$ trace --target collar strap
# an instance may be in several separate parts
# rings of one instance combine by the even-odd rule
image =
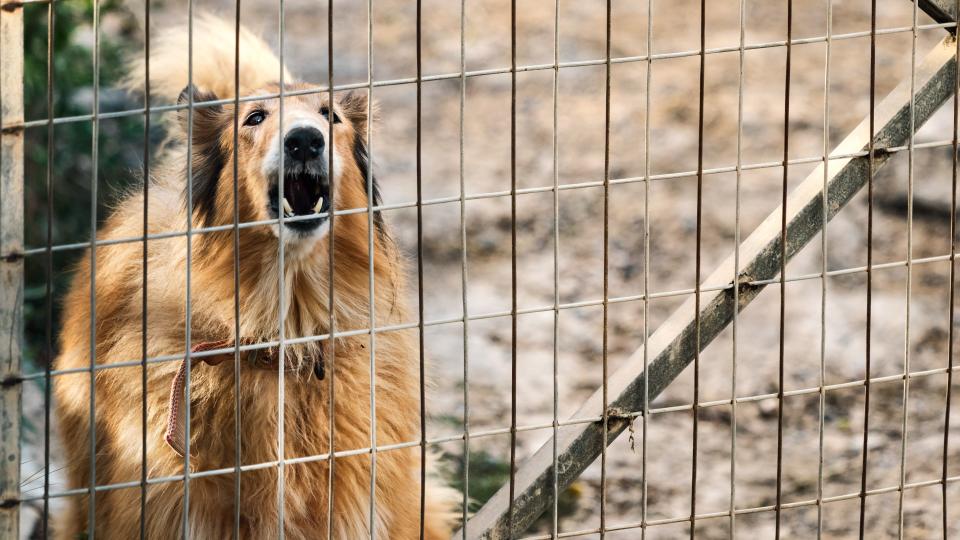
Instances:
[[[185,413],[183,414],[188,363],[186,357],[182,362],[172,381],[168,400],[169,410],[165,435],[165,441],[180,456],[185,455],[186,441]],[[240,359],[252,368],[273,371],[279,371],[279,347],[239,351]],[[235,351],[228,351],[212,355],[189,358],[191,366],[195,366],[199,362],[214,366],[235,358]],[[235,341],[227,339],[216,341],[199,343],[191,348],[191,353],[196,353],[235,347]],[[318,380],[323,380],[326,375],[322,355],[314,360],[313,371]],[[293,371],[297,369],[294,363],[285,360],[285,371]],[[254,344],[252,340],[245,339],[240,341],[241,345]]]

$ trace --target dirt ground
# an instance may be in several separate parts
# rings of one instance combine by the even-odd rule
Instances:
[[[423,83],[423,197],[453,200],[424,207],[425,309],[429,322],[463,316],[460,178],[469,196],[510,189],[510,74],[468,77],[461,124],[459,78]],[[696,171],[699,58],[690,56],[654,60],[648,90],[646,61],[615,63],[611,75],[610,175],[614,179]],[[572,183],[603,180],[605,66],[587,65],[558,71],[557,166],[554,170],[553,69],[527,70],[517,75],[517,183],[522,189]],[[659,181],[617,184],[610,191],[609,295],[614,298],[653,293],[692,289],[695,280],[696,176],[687,174]],[[599,300],[603,293],[602,188],[561,190],[556,230],[552,190],[518,196],[518,300],[520,309],[552,307],[556,290],[561,304]],[[469,390],[469,429],[474,433],[510,426],[511,318],[500,316],[429,326],[426,339],[431,366],[430,438],[462,433],[465,389]],[[786,287],[785,387],[795,390],[827,385],[864,378],[866,276],[859,272],[826,278],[826,310],[821,312],[821,279],[792,280]],[[594,306],[561,310],[555,350],[553,310],[518,316],[518,424],[549,424],[554,412],[552,373],[557,362],[558,417],[565,420],[601,385],[602,309]],[[654,414],[633,426],[633,445],[624,435],[608,450],[606,523],[610,527],[690,515],[692,414],[685,410]],[[776,493],[777,400],[767,399],[703,408],[699,416],[697,513],[729,511],[733,490],[738,510],[774,504]],[[949,262],[913,265],[907,331],[907,266],[878,269],[873,275],[872,376],[902,374],[906,357],[912,372],[947,366]],[[777,286],[770,286],[739,318],[736,348],[729,328],[703,352],[700,378],[701,401],[750,396],[777,392],[779,339]],[[707,174],[703,181],[702,264],[705,276],[735,248],[738,192],[741,237],[746,237],[780,202],[783,169],[772,166],[742,173]],[[510,311],[510,198],[471,198],[465,206],[468,314],[496,314]],[[782,159],[785,48],[749,49],[743,59],[742,164],[770,163]],[[386,204],[415,201],[415,86],[398,83],[373,90],[381,112],[371,149]],[[824,497],[856,493],[860,488],[864,390],[861,385],[827,391],[822,458]],[[913,162],[914,210],[911,256],[918,259],[949,254],[950,148],[917,149]],[[707,169],[738,163],[739,52],[708,54],[705,67],[704,158]],[[946,374],[911,378],[907,405],[906,482],[936,480],[941,476]],[[826,44],[818,42],[794,46],[791,82],[790,158],[823,155]],[[819,457],[819,395],[811,392],[784,400],[783,502],[817,498]],[[868,113],[869,36],[833,40],[830,57],[828,134],[832,148]],[[898,378],[872,386],[868,488],[897,487],[900,476],[904,388]],[[415,2],[379,0],[373,2],[373,77],[378,81],[415,76]],[[896,262],[908,258],[907,190],[910,166],[905,152],[897,154],[876,179],[874,262]],[[285,2],[285,58],[291,71],[306,81],[327,81],[326,3],[290,0]],[[468,0],[466,4],[465,65],[469,72],[510,66],[509,0]],[[613,303],[609,309],[609,372],[630,356],[686,296],[651,299],[645,325],[643,301]],[[428,76],[460,71],[460,1],[423,0],[423,72]],[[559,1],[559,58],[562,63],[604,58],[604,3]],[[336,84],[363,82],[367,73],[367,2],[339,2],[333,6]],[[781,533],[788,538],[814,538],[820,518],[824,538],[856,537],[859,500],[840,501],[783,510]],[[865,265],[867,200],[862,192],[829,225],[826,260],[831,271]],[[653,2],[653,53],[695,51],[699,46],[699,1]],[[518,11],[518,66],[549,64],[554,60],[554,2],[527,0]],[[647,55],[647,2],[613,1],[612,57],[627,58]],[[904,492],[904,537],[931,538],[941,535],[941,487],[929,485]],[[911,33],[900,31],[878,36],[877,95],[882,97],[911,72]],[[594,463],[575,485],[575,504],[560,520],[561,531],[588,529],[599,525],[600,466]],[[748,0],[744,37],[749,45],[786,39],[786,2]],[[736,47],[740,39],[738,0],[712,0],[707,15],[707,48]],[[866,536],[873,539],[897,536],[899,494],[895,489],[867,498]],[[827,32],[826,1],[795,0],[793,37],[820,37]],[[833,34],[869,31],[869,1],[833,1]],[[276,2],[244,1],[244,22],[277,44],[279,27]],[[386,214],[415,270],[416,212],[410,207]],[[748,538],[773,537],[774,512],[737,514],[736,535]],[[880,1],[878,28],[909,28],[914,4],[902,0]],[[652,402],[655,408],[689,404],[694,392],[690,368]],[[787,267],[790,277],[820,272],[820,236]],[[917,143],[950,139],[951,111],[943,110],[917,135]],[[470,449],[503,461],[509,454],[509,437],[473,437]],[[697,521],[698,538],[728,538],[732,520],[722,517]],[[521,432],[517,456],[527,457],[549,438],[550,428]],[[960,421],[950,431],[949,476],[960,476]],[[651,539],[689,536],[689,522],[649,527]],[[960,536],[960,483],[951,483],[950,534]],[[920,30],[916,45],[918,59],[946,33],[938,28]],[[170,3],[156,6],[157,27],[181,16],[182,7]],[[232,1],[201,0],[194,6],[232,16]],[[790,166],[790,185],[801,182],[816,164]],[[462,442],[440,444],[441,451],[462,456]],[[646,511],[643,507],[642,448],[646,447]],[[640,538],[639,528],[610,534],[618,538]],[[650,225],[650,257],[644,257],[644,229]],[[464,349],[469,361],[469,383],[464,380]],[[960,415],[955,386],[953,418]]]

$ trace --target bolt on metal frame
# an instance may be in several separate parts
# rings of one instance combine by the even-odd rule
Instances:
[[[461,439],[464,447],[463,537],[518,537],[549,503],[551,507],[551,535],[528,538],[566,537],[638,528],[644,536],[650,526],[687,521],[693,538],[697,520],[728,517],[731,537],[736,533],[736,515],[773,511],[779,537],[781,509],[817,505],[819,537],[823,503],[860,498],[860,537],[864,536],[865,498],[882,493],[899,492],[898,529],[903,535],[905,491],[939,484],[943,491],[943,531],[948,527],[947,485],[960,479],[948,476],[947,459],[952,391],[956,242],[952,233],[949,255],[913,259],[914,152],[919,148],[952,147],[953,161],[950,230],[956,232],[958,85],[959,42],[949,35],[918,64],[916,46],[918,31],[939,27],[954,32],[960,0],[917,0],[911,26],[881,30],[876,28],[876,0],[871,3],[871,31],[832,35],[832,0],[827,0],[827,35],[820,37],[792,39],[792,0],[788,0],[787,40],[749,45],[745,44],[745,0],[740,0],[738,47],[706,48],[706,1],[701,1],[699,50],[652,54],[653,0],[647,3],[647,55],[611,58],[611,1],[606,2],[605,58],[595,61],[559,62],[559,1],[555,2],[554,59],[551,64],[517,66],[516,0],[511,1],[511,67],[467,72],[465,51],[466,0],[460,2],[460,71],[424,77],[422,70],[421,0],[417,0],[417,70],[414,79],[373,80],[373,0],[368,0],[367,82],[335,86],[333,67],[333,5],[328,1],[328,81],[325,87],[287,92],[281,68],[279,102],[292,95],[327,93],[331,102],[339,89],[366,89],[372,101],[374,88],[415,83],[417,104],[416,201],[374,206],[371,173],[367,172],[367,207],[330,211],[330,281],[332,285],[334,216],[367,212],[371,248],[373,211],[417,208],[418,321],[377,328],[374,307],[373,249],[369,250],[370,328],[337,330],[333,318],[334,290],[329,291],[330,331],[324,335],[286,338],[281,304],[277,342],[230,346],[238,368],[240,351],[279,345],[277,461],[242,465],[238,443],[235,467],[209,471],[190,470],[190,361],[187,365],[185,474],[162,478],[146,477],[146,400],[141,395],[144,468],[139,481],[99,486],[96,482],[96,440],[91,435],[90,486],[51,493],[47,466],[42,496],[23,496],[19,484],[19,436],[1,438],[0,536],[17,538],[20,502],[43,500],[45,534],[49,498],[82,495],[89,499],[89,536],[95,531],[95,492],[139,487],[143,517],[147,485],[182,481],[185,507],[189,502],[191,478],[234,474],[235,535],[239,536],[239,496],[241,471],[278,468],[277,508],[282,520],[277,535],[282,538],[284,466],[291,464],[329,460],[328,519],[333,513],[335,458],[369,454],[371,463],[369,526],[371,539],[376,537],[376,453],[394,449],[419,447],[421,536],[424,516],[427,447]],[[234,163],[234,224],[221,227],[192,227],[192,182],[187,182],[188,219],[185,230],[147,234],[148,206],[143,207],[143,236],[107,241],[97,241],[97,166],[91,180],[91,242],[54,245],[49,220],[46,247],[23,246],[23,137],[25,129],[46,127],[51,160],[54,125],[90,121],[93,127],[91,155],[97,163],[99,122],[104,119],[144,115],[144,176],[148,178],[150,114],[186,109],[190,153],[193,109],[214,104],[234,104],[235,139],[239,103],[252,99],[239,93],[239,61],[235,65],[234,97],[200,104],[190,94],[185,105],[150,104],[148,59],[144,108],[108,113],[100,112],[100,1],[94,0],[93,107],[92,114],[57,118],[52,107],[54,0],[5,1],[0,12],[0,256],[0,417],[5,434],[19,432],[22,381],[45,378],[45,465],[49,465],[49,390],[52,376],[89,371],[91,430],[95,419],[94,377],[98,370],[140,366],[144,390],[148,364],[216,354],[224,351],[147,356],[147,291],[143,288],[142,357],[110,365],[96,365],[96,301],[91,293],[90,368],[24,374],[20,364],[24,257],[44,255],[47,261],[47,350],[51,350],[51,279],[54,252],[89,249],[94,271],[98,246],[142,242],[143,277],[146,281],[148,240],[183,236],[188,244],[185,343],[190,344],[190,243],[193,235],[232,229],[236,255],[240,228],[280,223],[279,257],[283,267],[283,218],[253,223],[239,222],[236,159]],[[328,454],[290,457],[284,456],[284,345],[329,340],[329,413],[334,415],[334,338],[369,334],[371,436],[369,448],[334,451],[332,421]],[[697,177],[696,284],[690,289],[652,293],[646,271],[640,296],[609,296],[609,191],[612,185],[644,182],[644,263],[650,260],[650,182]],[[663,175],[650,174],[650,93],[654,60],[695,56],[700,58],[697,170]],[[494,74],[511,75],[511,190],[467,195],[464,177],[464,118],[467,79]],[[605,66],[604,179],[560,185],[557,131],[560,68]],[[511,203],[511,310],[470,315],[467,302],[466,201],[509,196]],[[603,298],[562,305],[559,293],[559,192],[590,187],[604,188]],[[419,330],[420,439],[378,446],[376,435],[376,333],[414,329]],[[744,51],[785,46],[787,54],[783,161],[744,165],[742,157]],[[650,521],[647,515],[647,429],[651,414],[690,410],[693,419],[691,509],[687,516]],[[468,322],[493,317],[511,317],[511,419],[509,428],[470,432]],[[596,305],[603,309],[603,385],[570,421],[558,419],[558,352],[560,311]],[[867,372],[863,380],[825,385],[827,277],[853,273],[867,275]],[[736,508],[736,404],[775,398],[778,408],[777,497],[774,506]],[[422,83],[459,79],[459,195],[428,200],[422,197]],[[458,202],[460,209],[462,316],[430,321],[424,319],[423,206]],[[426,326],[463,324],[464,419],[462,436],[428,438],[426,433],[424,335]],[[780,285],[779,383],[775,394],[737,397],[737,315],[768,283]],[[827,498],[823,494],[823,433],[826,390],[863,386],[866,394],[860,491]],[[553,70],[553,182],[551,186],[517,189],[517,72]],[[947,367],[919,372],[910,371],[910,302],[913,265],[944,261],[950,262],[950,322]],[[517,196],[544,192],[553,193],[554,247],[554,304],[520,309],[517,300]],[[553,417],[551,423],[521,426],[517,419],[517,316],[536,312],[553,312]],[[610,178],[611,68],[615,63],[645,62],[646,99],[644,176],[631,178]],[[790,52],[795,44],[826,43],[823,156],[789,159]],[[786,283],[821,279],[820,373],[818,386],[785,392],[783,382]],[[908,407],[910,379],[946,374],[947,382],[942,476],[936,481],[906,482]],[[831,45],[834,41],[870,36],[870,115],[831,153],[829,133]],[[704,169],[704,71],[708,55],[735,51],[739,56],[736,165]],[[782,502],[783,398],[803,394],[819,394],[817,498],[789,503]],[[901,375],[870,377],[871,277],[874,270],[899,267],[907,269],[904,366]],[[907,255],[903,261],[875,265],[872,261],[873,174],[896,152],[908,153]],[[729,510],[705,514],[696,512],[698,413],[702,407],[732,406]],[[638,415],[643,421],[641,522],[609,526],[606,517],[606,448]],[[901,382],[903,399],[898,486],[867,489],[870,386]],[[736,172],[735,252],[705,280],[701,279],[702,186],[705,174]],[[22,10],[34,3],[48,8],[48,119],[24,121],[22,107]],[[869,186],[867,266],[827,271],[827,223],[864,185]],[[468,521],[469,451],[471,438],[510,435],[510,482]],[[780,167],[783,171],[781,207],[740,244],[740,178],[744,171]],[[597,529],[559,532],[557,501],[562,490],[600,456],[600,523]],[[607,372],[609,303],[642,301],[644,345],[611,377]],[[731,399],[708,402],[699,401],[700,352],[729,323],[733,330]],[[911,36],[911,76],[879,104],[875,103],[876,35],[908,32]],[[949,97],[953,97],[953,138],[921,145],[914,142],[915,130]],[[694,397],[690,405],[654,408],[648,405],[692,360],[694,364]],[[786,262],[817,234],[821,234],[821,272],[788,277]],[[648,334],[649,300],[673,296],[692,296],[662,326]],[[529,460],[517,467],[517,432],[552,428],[552,438]],[[791,164],[820,163],[791,195],[786,186]],[[188,81],[193,81],[193,2],[188,0]],[[278,0],[281,66],[284,52],[284,0]],[[145,3],[145,55],[150,58],[150,2]],[[236,0],[236,56],[239,60],[240,0]],[[919,8],[938,22],[932,25],[918,25]],[[239,292],[235,290],[235,338],[239,338]],[[48,206],[53,204],[52,170],[47,168]],[[238,413],[233,427],[239,444],[241,420]],[[239,283],[239,258],[234,256],[234,280]],[[190,518],[185,514],[181,530],[188,536]],[[239,370],[235,368],[236,397],[239,401]],[[367,144],[373,156],[372,133],[367,130]],[[280,303],[285,301],[280,277]],[[91,271],[91,292],[97,287]],[[560,426],[576,428],[561,434]]]

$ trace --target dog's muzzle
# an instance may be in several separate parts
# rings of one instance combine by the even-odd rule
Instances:
[[[324,158],[325,140],[323,133],[315,127],[299,127],[288,132],[283,141],[283,192],[281,197],[279,179],[273,183],[269,194],[270,210],[274,218],[283,210],[284,224],[288,227],[303,232],[309,232],[320,226],[328,217],[331,206],[330,195],[330,185],[327,164]]]

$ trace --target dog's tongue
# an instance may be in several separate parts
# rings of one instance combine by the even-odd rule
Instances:
[[[290,204],[295,214],[302,215],[313,213],[313,204],[312,187],[307,179],[296,176],[292,177],[288,177],[284,187],[284,195]]]

